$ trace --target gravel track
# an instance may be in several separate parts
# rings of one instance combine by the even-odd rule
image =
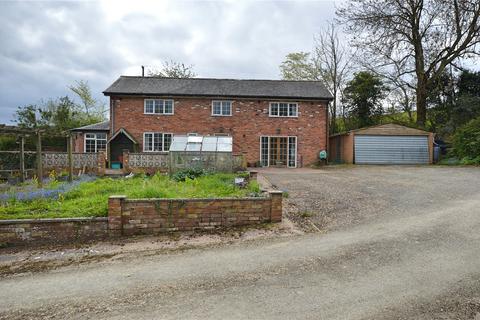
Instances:
[[[323,231],[340,230],[356,225],[403,216],[417,215],[420,211],[440,209],[448,206],[451,201],[467,199],[478,194],[480,187],[480,167],[412,166],[330,166],[323,169],[310,169],[304,168],[293,170],[269,169],[260,171],[271,183],[280,189],[289,192],[288,202],[292,210],[297,215],[292,218],[298,221],[305,216]]]
[[[278,238],[262,239],[209,248],[201,248],[148,256],[132,256],[128,260],[99,262],[86,265],[70,266],[47,272],[8,276],[0,279],[0,319],[328,319],[457,319],[466,320],[480,320],[480,170],[473,168],[410,167],[340,167],[326,170],[268,170],[262,173],[281,189],[288,189],[291,204],[304,211],[313,212],[309,218],[316,222],[323,232]],[[345,197],[345,191],[352,192],[353,196]]]

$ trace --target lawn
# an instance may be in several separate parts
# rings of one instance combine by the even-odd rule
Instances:
[[[78,183],[72,188],[65,187],[66,183],[56,185],[66,191],[51,195],[52,187],[47,185],[44,190],[50,190],[45,195],[31,199],[27,197],[19,198],[12,194],[8,200],[3,200],[0,206],[0,219],[52,218],[65,217],[84,217],[107,216],[107,200],[110,195],[125,195],[129,198],[198,198],[221,197],[235,197],[258,196],[260,191],[258,184],[254,181],[250,182],[244,189],[234,185],[235,174],[213,174],[201,176],[196,178],[178,182],[164,175],[157,174],[151,177],[139,176],[118,179],[104,178]],[[38,192],[43,190],[35,190],[31,192]]]

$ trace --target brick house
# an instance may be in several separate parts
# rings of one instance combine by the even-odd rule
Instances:
[[[315,81],[255,80],[205,79],[199,78],[183,79],[173,78],[121,76],[109,87],[103,93],[110,98],[110,120],[108,124],[108,132],[86,127],[74,129],[77,134],[76,145],[76,152],[95,152],[102,148],[104,140],[110,162],[120,162],[123,150],[134,152],[168,152],[171,140],[174,135],[232,136],[234,153],[244,155],[249,165],[296,167],[316,163],[320,150],[327,150],[328,138],[328,104],[333,98],[321,82]],[[92,147],[94,139],[96,147]]]

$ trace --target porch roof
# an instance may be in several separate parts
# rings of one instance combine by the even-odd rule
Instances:
[[[109,131],[110,129],[110,121],[108,120],[106,121],[105,121],[97,123],[84,126],[76,128],[71,129],[70,131],[80,131],[78,132],[85,131]]]
[[[135,144],[139,144],[138,143],[135,139],[131,134],[129,134],[127,130],[123,128],[120,128],[117,132],[108,139],[107,144],[114,140],[120,133],[124,134],[125,136]]]

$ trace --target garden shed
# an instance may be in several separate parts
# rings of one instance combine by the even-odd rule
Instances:
[[[433,162],[433,133],[418,129],[395,124],[385,124],[376,126],[358,129],[330,136],[329,141],[329,158],[330,162],[342,163],[369,164],[428,164]]]
[[[170,159],[170,171],[173,172],[190,168],[201,169],[212,171],[228,172],[232,172],[241,166],[241,159],[233,155],[233,141],[231,136],[186,136],[174,135],[169,151]]]

